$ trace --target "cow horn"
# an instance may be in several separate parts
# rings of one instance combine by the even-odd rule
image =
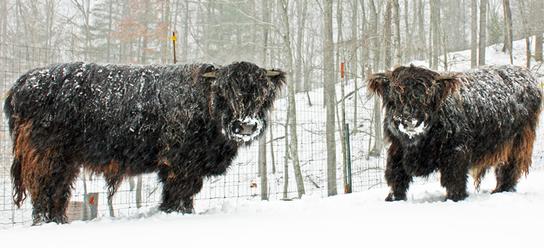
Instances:
[[[266,70],[266,76],[269,77],[273,77],[278,76],[282,73],[279,71],[275,70],[271,69],[273,70]]]
[[[204,73],[202,76],[202,77],[207,78],[216,78],[217,76],[215,71],[211,71],[211,72]]]

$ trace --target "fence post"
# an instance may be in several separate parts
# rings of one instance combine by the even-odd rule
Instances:
[[[346,166],[346,170],[344,174],[345,178],[344,193],[352,193],[352,180],[351,159],[351,150],[350,141],[349,128],[349,124],[345,122],[344,132],[346,152],[345,161]]]

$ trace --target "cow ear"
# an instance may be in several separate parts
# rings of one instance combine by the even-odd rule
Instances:
[[[214,78],[214,79],[217,77],[215,69],[214,71],[210,71],[202,74],[202,77],[207,78]]]
[[[282,71],[277,69],[270,69],[266,70],[266,75],[277,88],[281,88],[285,83],[286,79],[285,72]]]
[[[199,73],[201,74],[201,77],[210,79],[214,79],[217,78],[217,72],[218,68],[213,65],[209,64],[202,64],[200,67]]]
[[[386,88],[389,87],[390,80],[387,74],[385,73],[375,73],[369,77],[367,86],[369,91],[373,93],[378,95],[383,98],[386,91]]]
[[[435,82],[437,91],[435,93],[438,99],[437,100],[437,104],[440,105],[448,95],[453,94],[460,87],[461,83],[458,73],[445,73],[447,74],[442,74],[436,78]]]

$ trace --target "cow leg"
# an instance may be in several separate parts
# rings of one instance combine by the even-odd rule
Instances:
[[[159,208],[160,210],[168,213],[170,212],[193,213],[193,201],[194,195],[200,191],[204,182],[201,177],[186,177],[178,176],[172,171],[168,171],[164,170],[159,173],[159,176],[163,184],[162,202]]]
[[[30,166],[23,164],[23,170],[24,184],[26,185],[30,195],[32,206],[32,213],[33,225],[37,225],[41,223],[44,219],[46,215],[48,208],[47,194],[46,190],[40,182],[48,178],[47,175],[41,175],[44,173],[42,171],[34,170],[30,170]]]
[[[491,193],[510,192],[514,192],[516,191],[515,187],[520,176],[519,173],[517,173],[514,161],[510,161],[506,164],[498,167],[495,170],[497,184],[495,189]]]
[[[535,131],[532,125],[527,125],[522,131],[514,140],[511,152],[507,163],[496,168],[495,171],[497,184],[492,193],[507,192],[515,192],[517,183],[519,179],[523,174],[527,174],[532,161],[532,154],[535,137]]]
[[[442,164],[439,168],[441,185],[446,188],[447,192],[447,199],[455,201],[459,201],[465,199],[468,195],[466,191],[467,187],[468,171],[468,167],[469,163],[464,157],[460,151],[459,153],[452,156],[445,157],[444,161],[448,163]]]
[[[58,223],[67,223],[66,210],[68,206],[69,200],[71,196],[71,188],[79,173],[79,167],[73,165],[69,165],[64,163],[57,163],[53,172],[53,185],[50,187],[54,190],[50,200],[53,202],[52,207],[49,213],[49,219],[45,221],[50,221]],[[57,166],[59,165],[67,165],[69,166]]]
[[[388,150],[388,154],[385,174],[385,178],[387,183],[390,188],[390,192],[385,200],[388,201],[395,201],[406,200],[406,194],[410,184],[412,180],[412,176],[407,173],[403,167],[402,161],[403,155],[401,148],[396,144],[391,144]]]
[[[194,177],[185,181],[187,182],[186,186],[182,195],[182,205],[181,212],[184,213],[194,213],[194,197],[201,189],[203,185],[203,179],[200,177]]]
[[[106,183],[108,188],[107,197],[108,206],[110,214],[110,218],[115,216],[113,205],[113,197],[117,191],[122,181],[122,176],[119,174],[108,174],[104,173]]]
[[[66,223],[66,210],[71,193],[71,187],[78,174],[79,170],[77,166],[70,165],[61,159],[50,153],[37,155],[36,158],[40,161],[30,165],[26,165],[25,175],[25,179],[29,188],[30,193],[33,206],[33,224],[36,225],[43,221],[48,222]]]

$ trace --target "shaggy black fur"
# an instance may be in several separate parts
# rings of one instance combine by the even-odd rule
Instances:
[[[542,91],[538,88],[536,79],[525,69],[513,66],[490,66],[462,73],[441,74],[424,68],[411,66],[397,68],[391,72],[375,74],[369,81],[369,89],[383,97],[386,114],[384,122],[384,132],[390,144],[388,151],[385,178],[392,191],[385,200],[405,200],[408,188],[413,176],[426,176],[435,171],[439,171],[441,183],[447,190],[447,198],[456,201],[467,197],[466,187],[467,175],[471,169],[478,188],[481,178],[491,166],[496,166],[497,187],[493,192],[514,191],[519,177],[527,173],[530,165],[535,132],[542,103]]]
[[[14,184],[14,200],[17,205],[21,204],[28,190],[32,199],[34,223],[43,221],[66,222],[65,211],[70,195],[70,189],[82,166],[91,171],[104,173],[112,196],[123,177],[145,173],[157,172],[163,187],[161,210],[166,212],[177,211],[189,213],[193,210],[193,196],[201,190],[203,178],[224,174],[241,146],[250,144],[263,133],[267,125],[267,114],[285,80],[284,72],[278,71],[268,71],[248,62],[239,62],[218,68],[207,64],[151,66],[103,65],[78,63],[60,64],[32,70],[21,76],[9,92],[4,106],[14,145],[14,159],[12,167],[12,177]]]

